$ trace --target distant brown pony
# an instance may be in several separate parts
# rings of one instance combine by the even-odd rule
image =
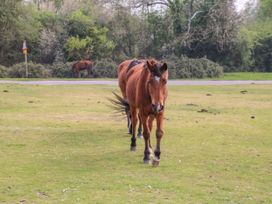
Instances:
[[[118,82],[123,98],[123,99],[127,101],[126,90],[127,77],[128,71],[137,65],[141,63],[144,63],[144,60],[140,60],[134,59],[132,60],[126,60],[121,63],[118,67],[118,71],[117,69],[118,75]],[[125,111],[127,116],[127,124],[129,131],[130,134],[132,134],[131,115],[129,109],[129,107],[127,107]],[[140,120],[139,122],[138,133],[138,137],[141,138],[142,136],[142,126]]]
[[[158,166],[159,164],[161,151],[160,150],[160,141],[164,134],[163,129],[164,109],[167,96],[167,87],[168,73],[167,64],[159,62],[155,60],[147,60],[146,63],[141,63],[136,65],[133,69],[129,70],[127,74],[126,87],[125,94],[126,100],[118,100],[125,106],[129,106],[131,116],[132,130],[131,147],[131,151],[136,151],[136,131],[137,117],[138,111],[143,127],[143,134],[145,142],[144,159],[143,157],[144,163],[149,163],[151,159],[152,150],[150,138],[150,133],[152,129],[153,120],[156,119],[157,127],[156,132],[156,136],[157,140],[156,147],[154,153],[155,155],[152,162],[153,166]]]
[[[72,72],[73,70],[74,76],[75,76],[79,78],[80,78],[80,71],[85,70],[87,70],[88,76],[89,77],[91,76],[92,72],[93,62],[89,60],[82,60],[75,62],[72,67]]]

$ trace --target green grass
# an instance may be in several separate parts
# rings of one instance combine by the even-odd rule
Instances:
[[[107,97],[111,97],[111,91],[118,91],[117,86],[95,86],[85,85],[63,86],[49,86],[0,84],[0,203],[79,203],[224,203],[243,203],[247,204],[266,203],[272,203],[272,128],[271,124],[272,104],[272,85],[220,86],[214,86],[170,87],[165,116],[165,134],[162,140],[162,151],[160,167],[156,168],[143,164],[143,140],[138,140],[138,151],[133,153],[129,151],[129,144],[130,138],[125,127],[125,120],[114,115],[108,105]],[[204,108],[209,112],[197,112]],[[154,145],[155,139],[153,131],[152,140]],[[245,95],[239,92],[247,89]]]
[[[224,76],[216,79],[223,80],[272,80],[272,74],[271,72],[267,73],[269,72],[235,72],[231,73],[224,73]]]

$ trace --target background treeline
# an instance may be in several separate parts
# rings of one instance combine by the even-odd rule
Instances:
[[[30,77],[71,77],[71,62],[81,59],[90,59],[96,62],[94,77],[116,77],[116,65],[127,58],[145,58],[152,57],[166,60],[171,66],[170,74],[171,78],[206,77],[219,76],[223,71],[272,71],[272,0],[253,1],[243,11],[238,13],[235,8],[233,0],[141,0],[137,1],[107,0],[1,0],[0,9],[0,65],[0,77],[24,77],[23,65],[24,57],[21,51],[23,40],[26,40],[29,50],[30,70]]]

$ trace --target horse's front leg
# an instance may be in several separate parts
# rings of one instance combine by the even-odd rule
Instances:
[[[149,164],[150,160],[151,160],[151,156],[152,150],[150,147],[151,147],[150,142],[150,131],[148,123],[148,116],[141,114],[141,119],[143,127],[143,135],[145,142],[144,158],[143,159],[145,164]]]
[[[160,146],[161,138],[162,138],[164,133],[163,130],[163,112],[156,115],[157,128],[156,133],[157,144],[156,142],[156,148],[154,152],[155,156],[154,156],[152,164],[154,165],[152,166],[158,166],[160,161],[160,153],[161,155]]]
[[[149,116],[148,121],[148,125],[150,133],[151,135],[153,124],[154,118],[155,118],[153,114]],[[151,141],[151,138],[150,136],[149,142],[149,146],[152,151]]]
[[[138,135],[137,133],[138,138],[141,138],[139,139],[143,138],[142,131],[142,122],[139,114],[138,116],[139,120],[138,131]]]
[[[132,130],[131,145],[131,151],[136,151],[136,134],[137,118],[137,111],[136,107],[131,106],[130,108],[131,112],[131,122]]]

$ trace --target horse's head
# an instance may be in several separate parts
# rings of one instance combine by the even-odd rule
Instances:
[[[154,60],[148,60],[146,63],[148,69],[150,73],[149,77],[148,84],[147,83],[149,93],[151,97],[152,105],[152,110],[154,113],[158,113],[163,111],[164,109],[165,102],[167,95],[167,90],[166,83],[167,85],[168,75],[167,64],[165,63],[158,62]]]

